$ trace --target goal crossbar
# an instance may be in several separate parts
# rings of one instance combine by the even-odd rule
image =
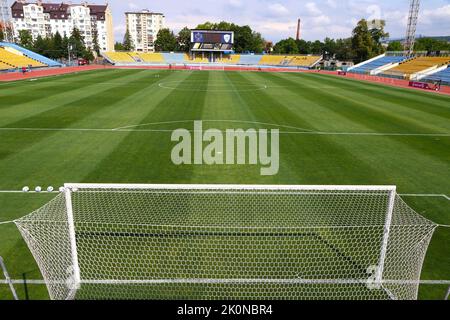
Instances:
[[[395,186],[249,185],[121,184],[96,184],[66,183],[63,192],[42,208],[15,222],[31,250],[42,273],[52,299],[91,299],[106,298],[131,299],[135,298],[164,299],[191,298],[186,295],[194,289],[192,299],[214,299],[227,298],[266,299],[270,298],[299,299],[323,298],[340,299],[347,296],[360,299],[416,299],[423,261],[429,243],[437,225],[421,216],[405,204],[397,194]],[[195,287],[189,291],[187,285]]]

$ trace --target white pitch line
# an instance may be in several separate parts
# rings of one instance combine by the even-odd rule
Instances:
[[[444,194],[400,194],[400,196],[409,197],[442,197],[450,201],[450,197]]]
[[[221,122],[230,123],[239,123],[252,124],[265,125],[275,127],[281,127],[285,128],[298,130],[300,131],[313,132],[313,130],[309,129],[292,126],[278,124],[262,122],[253,121],[237,120],[201,120],[201,121],[206,123],[208,122],[212,122],[216,123],[218,122],[223,123]],[[187,123],[194,122],[198,120],[180,120],[178,121],[172,121],[162,122],[150,123],[134,125],[116,128],[113,130],[117,130],[135,128],[145,126],[164,124]]]
[[[428,137],[450,137],[450,133],[387,133],[365,132],[331,132],[309,131],[280,131],[280,134],[305,135],[314,135],[347,136],[379,136],[383,137],[396,136],[405,136]],[[156,133],[173,132],[173,129],[110,129],[106,128],[102,129],[88,128],[0,128],[0,131],[28,131],[33,132],[46,131],[55,131],[78,132],[114,132],[118,133],[123,132],[154,132]],[[196,130],[187,130],[192,133]],[[307,129],[301,129],[304,130],[309,130]]]

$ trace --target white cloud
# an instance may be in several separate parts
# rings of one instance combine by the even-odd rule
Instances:
[[[244,5],[242,1],[240,0],[228,0],[228,4],[230,7],[238,9],[243,7]]]
[[[317,16],[322,14],[322,11],[320,10],[315,2],[307,2],[305,6],[307,10],[307,12],[311,15]]]
[[[335,0],[327,0],[327,5],[332,8],[334,9],[337,8],[337,4]]]
[[[289,10],[286,7],[279,3],[275,3],[268,6],[270,16],[285,16],[289,14]]]

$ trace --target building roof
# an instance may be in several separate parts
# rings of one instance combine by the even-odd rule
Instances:
[[[79,4],[68,4],[63,2],[59,3],[42,2],[40,5],[43,7],[43,12],[49,14],[51,19],[68,19],[70,16],[70,12],[69,8],[72,6],[88,6],[91,12],[91,16],[96,16],[98,20],[105,20],[105,13],[108,7],[108,5]],[[35,2],[22,2],[16,1],[11,5],[12,18],[23,18],[23,7],[30,4],[39,4]]]

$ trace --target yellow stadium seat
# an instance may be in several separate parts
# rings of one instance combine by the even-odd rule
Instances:
[[[15,53],[10,51],[3,48],[0,48],[0,61],[1,63],[10,65],[16,68],[21,67],[29,67],[27,66],[36,67],[45,67],[46,65],[42,63],[21,54]]]
[[[438,67],[446,64],[450,64],[450,57],[418,57],[407,61],[395,67],[384,72],[384,74],[389,75],[402,75],[403,77],[410,78],[412,75],[433,67]]]
[[[289,66],[293,66],[310,67],[316,63],[321,60],[322,57],[320,56],[293,56],[290,62],[289,61]]]
[[[164,63],[164,56],[160,53],[136,53],[143,62],[156,63]]]
[[[230,64],[238,64],[240,60],[240,55],[236,54],[228,54],[222,56],[222,59],[218,58],[216,61],[217,63]]]
[[[136,60],[131,57],[130,53],[124,52],[107,52],[103,54],[105,55],[105,56],[114,62],[119,63],[129,63],[136,62]]]
[[[6,70],[14,68],[12,66],[7,64],[0,61],[0,70]]]
[[[276,65],[274,66],[282,65],[288,58],[288,56],[272,55],[264,55],[261,59],[259,63],[261,65]]]

